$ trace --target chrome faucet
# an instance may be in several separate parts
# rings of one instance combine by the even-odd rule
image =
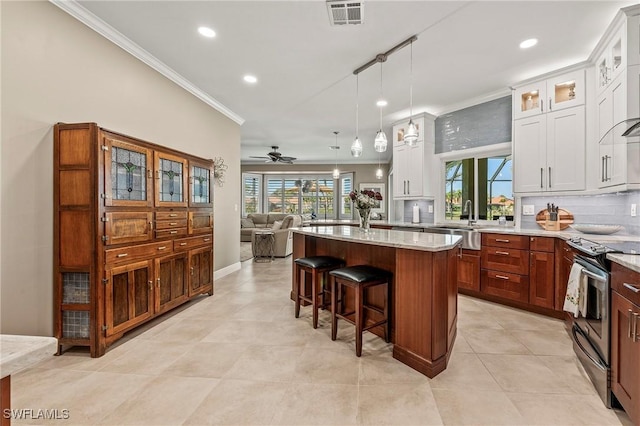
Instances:
[[[476,221],[472,219],[473,215],[473,207],[472,200],[468,199],[465,203],[463,211],[463,213],[468,213],[468,226],[470,226],[477,222]]]

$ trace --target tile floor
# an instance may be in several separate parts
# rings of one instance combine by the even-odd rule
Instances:
[[[624,412],[605,409],[577,362],[562,322],[468,297],[460,296],[458,334],[448,369],[431,380],[391,358],[391,345],[367,333],[361,359],[355,356],[353,327],[342,323],[336,343],[330,340],[329,316],[323,311],[319,328],[312,330],[310,310],[303,308],[300,319],[295,319],[290,299],[291,257],[268,263],[243,262],[241,270],[216,281],[215,296],[202,297],[127,335],[99,359],[91,359],[85,350],[71,350],[12,377],[13,408],[69,410],[69,420],[13,421],[17,424],[195,425],[214,424],[308,424],[341,425],[361,424],[532,425],[631,425]]]

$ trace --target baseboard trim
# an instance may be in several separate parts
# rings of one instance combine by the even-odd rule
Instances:
[[[232,273],[241,269],[241,264],[239,261],[228,266],[215,271],[214,272],[214,281],[218,279],[220,279]]]

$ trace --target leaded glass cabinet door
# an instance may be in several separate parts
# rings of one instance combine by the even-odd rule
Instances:
[[[156,177],[155,194],[155,207],[187,207],[187,160],[181,157],[161,152],[156,151],[154,161]]]
[[[105,136],[103,148],[104,152],[105,189],[104,198],[106,206],[133,206],[148,207],[152,206],[152,194],[151,181],[152,173],[151,150],[137,145],[110,138]]]
[[[189,185],[190,190],[189,195],[189,207],[208,207],[212,206],[213,193],[213,168],[211,164],[201,163],[190,161],[189,164],[190,168]]]

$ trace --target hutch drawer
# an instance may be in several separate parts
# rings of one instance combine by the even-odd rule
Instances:
[[[189,250],[193,248],[208,245],[212,245],[212,241],[213,239],[212,235],[205,235],[201,236],[193,237],[177,239],[173,241],[173,247],[175,252]]]
[[[151,257],[158,255],[164,255],[172,252],[173,246],[171,241],[162,241],[153,243],[137,245],[105,250],[105,263],[110,264],[122,262],[128,262],[134,259],[139,259]]]

